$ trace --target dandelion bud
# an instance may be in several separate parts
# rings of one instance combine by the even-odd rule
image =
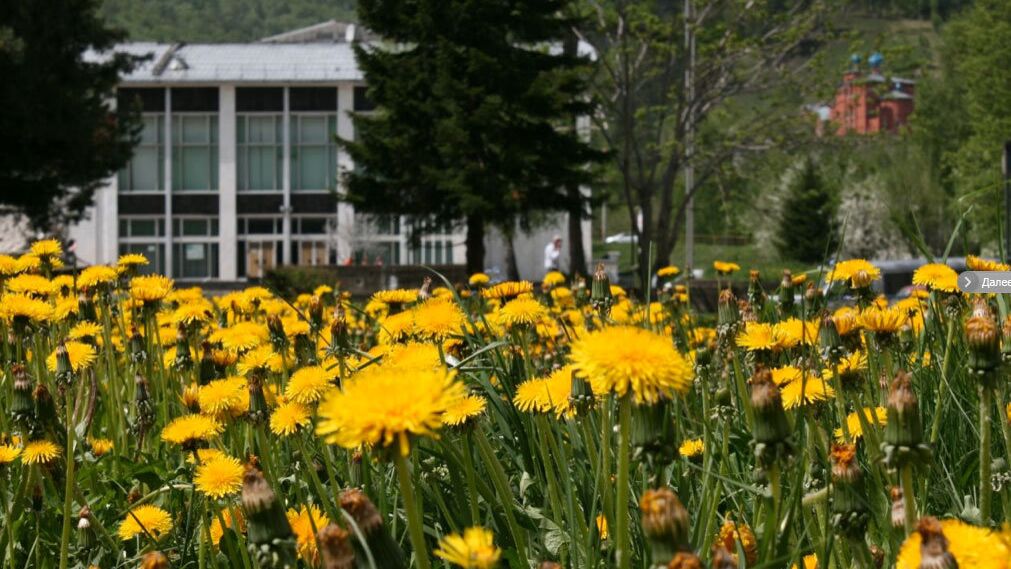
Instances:
[[[128,504],[132,505],[139,501],[143,496],[140,486],[134,485],[126,495],[126,500]]]
[[[92,321],[97,320],[97,314],[94,303],[91,296],[85,288],[79,290],[78,301],[78,316],[81,320]]]
[[[718,302],[718,324],[720,327],[736,325],[740,318],[737,302],[733,292],[729,287],[720,291]]]
[[[173,367],[178,371],[186,371],[192,366],[192,357],[187,337],[185,332],[185,328],[184,324],[180,323],[177,332],[175,350],[176,354],[173,363]]]
[[[631,433],[631,444],[634,452],[633,457],[637,461],[645,457],[650,464],[668,464],[674,459],[676,446],[675,441],[674,424],[671,419],[670,400],[663,398],[651,405],[635,405]]]
[[[91,511],[89,507],[85,506],[80,510],[77,523],[78,545],[81,550],[87,551],[94,547],[97,542],[97,536],[95,530],[92,526],[91,517]]]
[[[856,446],[852,444],[834,444],[831,452],[833,492],[832,508],[834,525],[841,534],[856,539],[864,535],[869,519],[869,515],[866,505],[866,495],[862,481],[862,473],[856,459]]]
[[[876,277],[866,270],[858,270],[850,276],[851,287],[858,290],[863,289],[867,289],[872,284]]]
[[[13,398],[11,406],[12,418],[14,422],[26,431],[31,431],[35,420],[35,405],[32,393],[32,383],[23,364],[18,363],[13,365],[11,369],[14,380],[13,389]]]
[[[145,554],[140,565],[140,569],[170,569],[169,561],[166,555],[158,551],[154,551]]]
[[[37,514],[41,513],[43,509],[43,488],[40,482],[33,487],[31,495],[31,507],[33,512]]]
[[[744,551],[747,566],[753,565],[757,562],[758,552],[758,544],[753,531],[747,524],[743,523],[739,524],[728,518],[723,524],[716,538],[715,543],[721,546],[727,551],[737,551],[738,547]],[[733,561],[733,568],[738,566],[737,554],[730,554]]]
[[[965,324],[966,341],[969,349],[968,369],[986,386],[991,385],[994,379],[994,373],[1000,361],[1000,335],[991,311],[984,298],[976,299],[972,315]]]
[[[288,340],[281,320],[279,316],[275,314],[268,317],[267,322],[270,342],[275,351],[282,352],[288,347]]]
[[[62,388],[69,387],[73,381],[73,370],[69,354],[65,344],[62,341],[57,347],[55,351],[56,355],[56,367],[55,378],[56,384]]]
[[[599,263],[594,273],[591,288],[591,303],[602,315],[606,315],[613,301],[610,287],[611,285],[603,264]]]
[[[351,544],[350,533],[336,524],[332,523],[319,530],[317,537],[322,558],[322,569],[352,569],[354,565],[354,552]]]
[[[132,361],[136,364],[140,364],[146,361],[147,357],[146,345],[143,338],[135,326],[131,330],[130,342],[131,356]]]
[[[418,297],[419,301],[424,301],[432,297],[430,290],[432,281],[432,279],[430,276],[425,276],[422,284],[418,292]]]
[[[383,523],[382,518],[375,506],[361,490],[352,488],[342,491],[340,498],[340,506],[355,522],[364,535],[367,547],[371,550],[376,562],[376,567],[384,567],[397,568],[406,567],[402,550]],[[358,540],[354,540],[353,545],[357,556],[361,559],[365,559],[365,552],[361,550],[361,545]]]
[[[815,287],[814,282],[808,282],[804,294],[805,309],[808,314],[819,314],[824,307],[824,296],[821,290]]]
[[[900,486],[893,486],[890,490],[889,494],[891,501],[891,522],[893,527],[900,528],[904,526],[905,522],[905,507],[903,491]]]
[[[199,405],[199,397],[200,385],[192,383],[184,387],[181,397],[183,405],[192,413],[199,413],[200,410]]]
[[[334,318],[331,327],[331,335],[332,349],[337,352],[344,353],[350,352],[351,344],[351,340],[347,323],[346,312],[344,306],[339,304],[334,311]]]
[[[212,356],[213,351],[210,342],[204,341],[201,345],[202,356],[199,366],[199,385],[205,385],[217,377],[216,366]]]
[[[595,399],[590,383],[583,377],[573,371],[572,376],[569,401],[573,408],[580,412],[584,412],[588,410],[593,406]]]
[[[1002,357],[1005,362],[1011,362],[1011,314],[1009,314],[1004,321],[1001,328],[1002,342]]]
[[[134,410],[135,420],[131,428],[140,441],[142,446],[145,435],[153,425],[155,420],[155,411],[150,397],[148,381],[139,374],[135,375],[135,387]]]
[[[65,444],[66,432],[61,423],[54,399],[44,384],[38,384],[35,388],[33,394],[35,405],[35,414],[36,420],[34,426],[36,430],[30,432],[31,438],[51,438],[56,440],[61,446]]]
[[[647,490],[640,499],[640,507],[642,514],[642,530],[650,544],[654,564],[664,565],[678,551],[690,551],[689,536],[690,525],[688,512],[674,492],[670,488],[665,487],[654,490]]]
[[[265,569],[296,569],[296,541],[282,504],[260,471],[251,465],[247,465],[244,475],[241,496],[241,501],[247,522],[248,545],[250,552],[256,559],[259,566]]]
[[[958,569],[958,563],[948,550],[949,542],[943,532],[940,522],[935,517],[924,517],[918,522],[917,531],[921,537],[920,551],[921,555],[920,569]]]
[[[249,405],[247,419],[254,425],[264,424],[269,418],[270,411],[266,401],[263,389],[263,379],[264,373],[262,369],[256,369],[247,373],[247,386],[249,394]]]
[[[322,329],[323,315],[323,304],[318,296],[314,296],[310,298],[308,309],[308,318],[311,330],[315,333]]]
[[[562,569],[561,565],[555,562],[549,561],[543,561],[538,565],[538,569]]]
[[[834,318],[830,316],[826,316],[822,321],[822,325],[819,330],[819,346],[823,358],[834,364],[839,362],[845,354],[846,350],[839,332]]]
[[[748,299],[750,304],[759,312],[763,309],[766,298],[765,292],[762,288],[760,278],[760,274],[758,270],[751,270],[749,273],[749,284],[747,294]]]
[[[790,270],[783,270],[783,278],[780,285],[779,298],[779,303],[781,311],[785,314],[791,313],[793,309],[795,301],[794,296],[794,287],[792,274]]]
[[[909,463],[923,463],[930,458],[930,447],[922,442],[923,432],[917,398],[912,388],[910,374],[900,371],[892,382],[887,402],[887,422],[881,447],[885,455],[884,460],[889,467],[899,467]]]
[[[315,347],[307,334],[297,334],[294,339],[294,348],[296,360],[298,367],[303,367],[317,364],[317,359]]]
[[[698,556],[691,552],[677,552],[668,564],[666,565],[667,569],[702,569],[702,563]]]
[[[756,456],[764,467],[768,467],[781,458],[786,458],[793,453],[789,440],[791,429],[783,405],[779,387],[773,382],[771,372],[765,368],[759,368],[751,380],[751,404],[754,411],[753,442]]]

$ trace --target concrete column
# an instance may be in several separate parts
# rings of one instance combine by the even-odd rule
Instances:
[[[172,122],[171,99],[171,88],[165,88],[165,103],[164,154],[165,230],[164,275],[173,277],[173,234],[174,230],[172,222],[173,171],[172,166]]]
[[[96,208],[95,222],[97,229],[97,242],[94,262],[112,264],[118,260],[119,247],[118,249],[119,228],[118,217],[118,176],[113,176],[106,187],[102,188],[96,198]]]
[[[283,193],[282,214],[282,262],[287,265],[292,263],[291,244],[292,221],[291,216],[291,124],[290,101],[290,88],[285,87],[283,93],[283,101],[282,138],[283,148],[282,171],[282,189]]]
[[[355,233],[355,219],[353,206],[343,201],[339,201],[337,207],[337,257],[339,263],[352,255],[352,246]],[[354,83],[343,83],[338,88],[338,102],[337,133],[340,138],[347,140],[354,140],[354,127],[351,114],[354,102]],[[353,169],[353,161],[344,149],[338,148],[337,165],[338,165],[337,182],[338,195],[343,196],[347,190],[343,181],[343,174]]]
[[[222,85],[219,90],[219,203],[219,269],[218,278],[227,281],[237,280],[237,185],[236,91],[233,85]]]

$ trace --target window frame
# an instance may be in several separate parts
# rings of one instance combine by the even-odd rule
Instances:
[[[172,111],[171,116],[171,145],[172,193],[189,194],[220,194],[220,112],[204,111],[199,112],[187,111]],[[209,154],[208,159],[208,188],[191,189],[182,187],[183,174],[185,167],[183,160],[185,148],[206,148]],[[184,120],[202,117],[206,122],[208,142],[188,142],[184,140],[183,127]]]

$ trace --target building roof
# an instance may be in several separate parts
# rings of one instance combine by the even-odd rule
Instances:
[[[379,37],[367,29],[354,23],[335,20],[331,19],[327,21],[285,32],[258,40],[263,43],[304,43],[327,42],[349,43],[355,41],[375,41]]]
[[[144,42],[134,42],[117,45],[116,50],[137,55],[148,55],[149,59],[123,78],[122,83],[128,85],[159,84],[243,83],[315,83],[362,80],[363,76],[357,65],[352,45],[345,43],[234,43],[212,44],[179,44]],[[91,52],[85,56],[100,60],[104,55]]]

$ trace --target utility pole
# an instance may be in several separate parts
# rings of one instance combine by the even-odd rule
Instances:
[[[692,271],[694,262],[694,207],[692,194],[694,186],[694,167],[693,163],[694,147],[694,99],[695,95],[694,82],[695,51],[694,14],[693,0],[684,0],[685,51],[688,58],[685,70],[685,99],[687,106],[686,110],[685,149],[685,193],[687,201],[685,211],[685,271]]]

